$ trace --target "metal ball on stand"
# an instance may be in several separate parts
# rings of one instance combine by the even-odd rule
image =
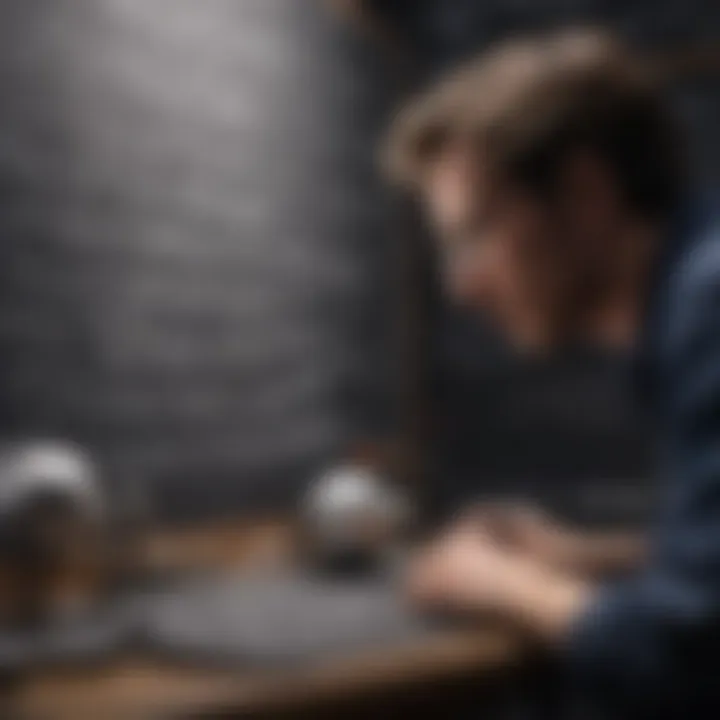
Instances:
[[[392,565],[402,548],[402,543],[412,523],[414,513],[410,501],[390,480],[383,472],[369,465],[349,461],[332,466],[315,479],[306,492],[301,509],[301,522],[305,553],[311,567],[339,575],[354,575],[380,571]]]
[[[3,444],[0,451],[0,626],[17,627],[39,626],[64,613],[82,611],[101,601],[109,593],[129,562],[117,532],[117,509],[110,500],[103,473],[92,455],[82,447],[68,442],[51,440],[26,440]]]

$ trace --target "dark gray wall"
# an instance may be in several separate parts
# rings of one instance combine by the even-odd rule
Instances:
[[[117,473],[131,473],[161,489],[163,511],[176,515],[288,501],[315,465],[325,461],[361,431],[383,429],[387,410],[370,399],[381,397],[390,364],[383,350],[384,321],[377,317],[386,287],[383,207],[375,182],[372,152],[382,113],[382,72],[365,46],[330,20],[315,0],[4,0],[0,6],[0,432],[63,435],[91,444]]]

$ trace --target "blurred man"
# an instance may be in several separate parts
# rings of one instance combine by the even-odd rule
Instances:
[[[611,718],[716,716],[720,710],[720,685],[714,681],[720,662],[720,225],[691,196],[677,132],[649,77],[629,51],[597,33],[570,33],[511,41],[463,68],[401,113],[391,133],[387,167],[395,179],[418,193],[438,234],[448,288],[457,300],[486,310],[521,349],[543,353],[577,341],[635,347],[638,395],[652,413],[663,442],[662,472],[668,484],[664,509],[644,563],[626,578],[599,585],[598,577],[640,560],[642,545],[567,533],[532,513],[494,509],[463,521],[420,557],[409,578],[411,591],[419,602],[460,612],[499,615],[522,626],[557,653],[580,696]]]

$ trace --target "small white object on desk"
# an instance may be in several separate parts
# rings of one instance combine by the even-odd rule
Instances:
[[[99,484],[97,468],[88,454],[81,448],[72,444],[58,441],[31,441],[11,445],[0,452],[0,516],[10,516],[47,497],[62,499],[80,515],[99,522],[106,510],[102,491]]]
[[[334,467],[322,474],[310,487],[305,497],[302,515],[306,535],[315,556],[331,560],[351,556],[379,557],[392,547],[396,541],[400,539],[410,520],[411,512],[409,503],[397,489],[378,471],[361,465],[347,464]]]

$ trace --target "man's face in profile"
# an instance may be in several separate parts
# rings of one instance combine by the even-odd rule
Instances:
[[[429,168],[423,184],[426,207],[438,238],[447,293],[458,302],[486,312],[518,347],[533,350],[545,349],[579,329],[568,325],[578,321],[573,317],[581,301],[582,287],[598,258],[593,246],[606,255],[610,248],[596,236],[603,235],[607,225],[603,216],[602,202],[591,201],[591,213],[582,212],[583,199],[568,192],[560,203],[543,203],[487,177],[477,163],[470,162],[462,152],[447,152]],[[588,186],[583,176],[576,176],[573,182]],[[565,213],[563,207],[571,205],[577,209]]]

